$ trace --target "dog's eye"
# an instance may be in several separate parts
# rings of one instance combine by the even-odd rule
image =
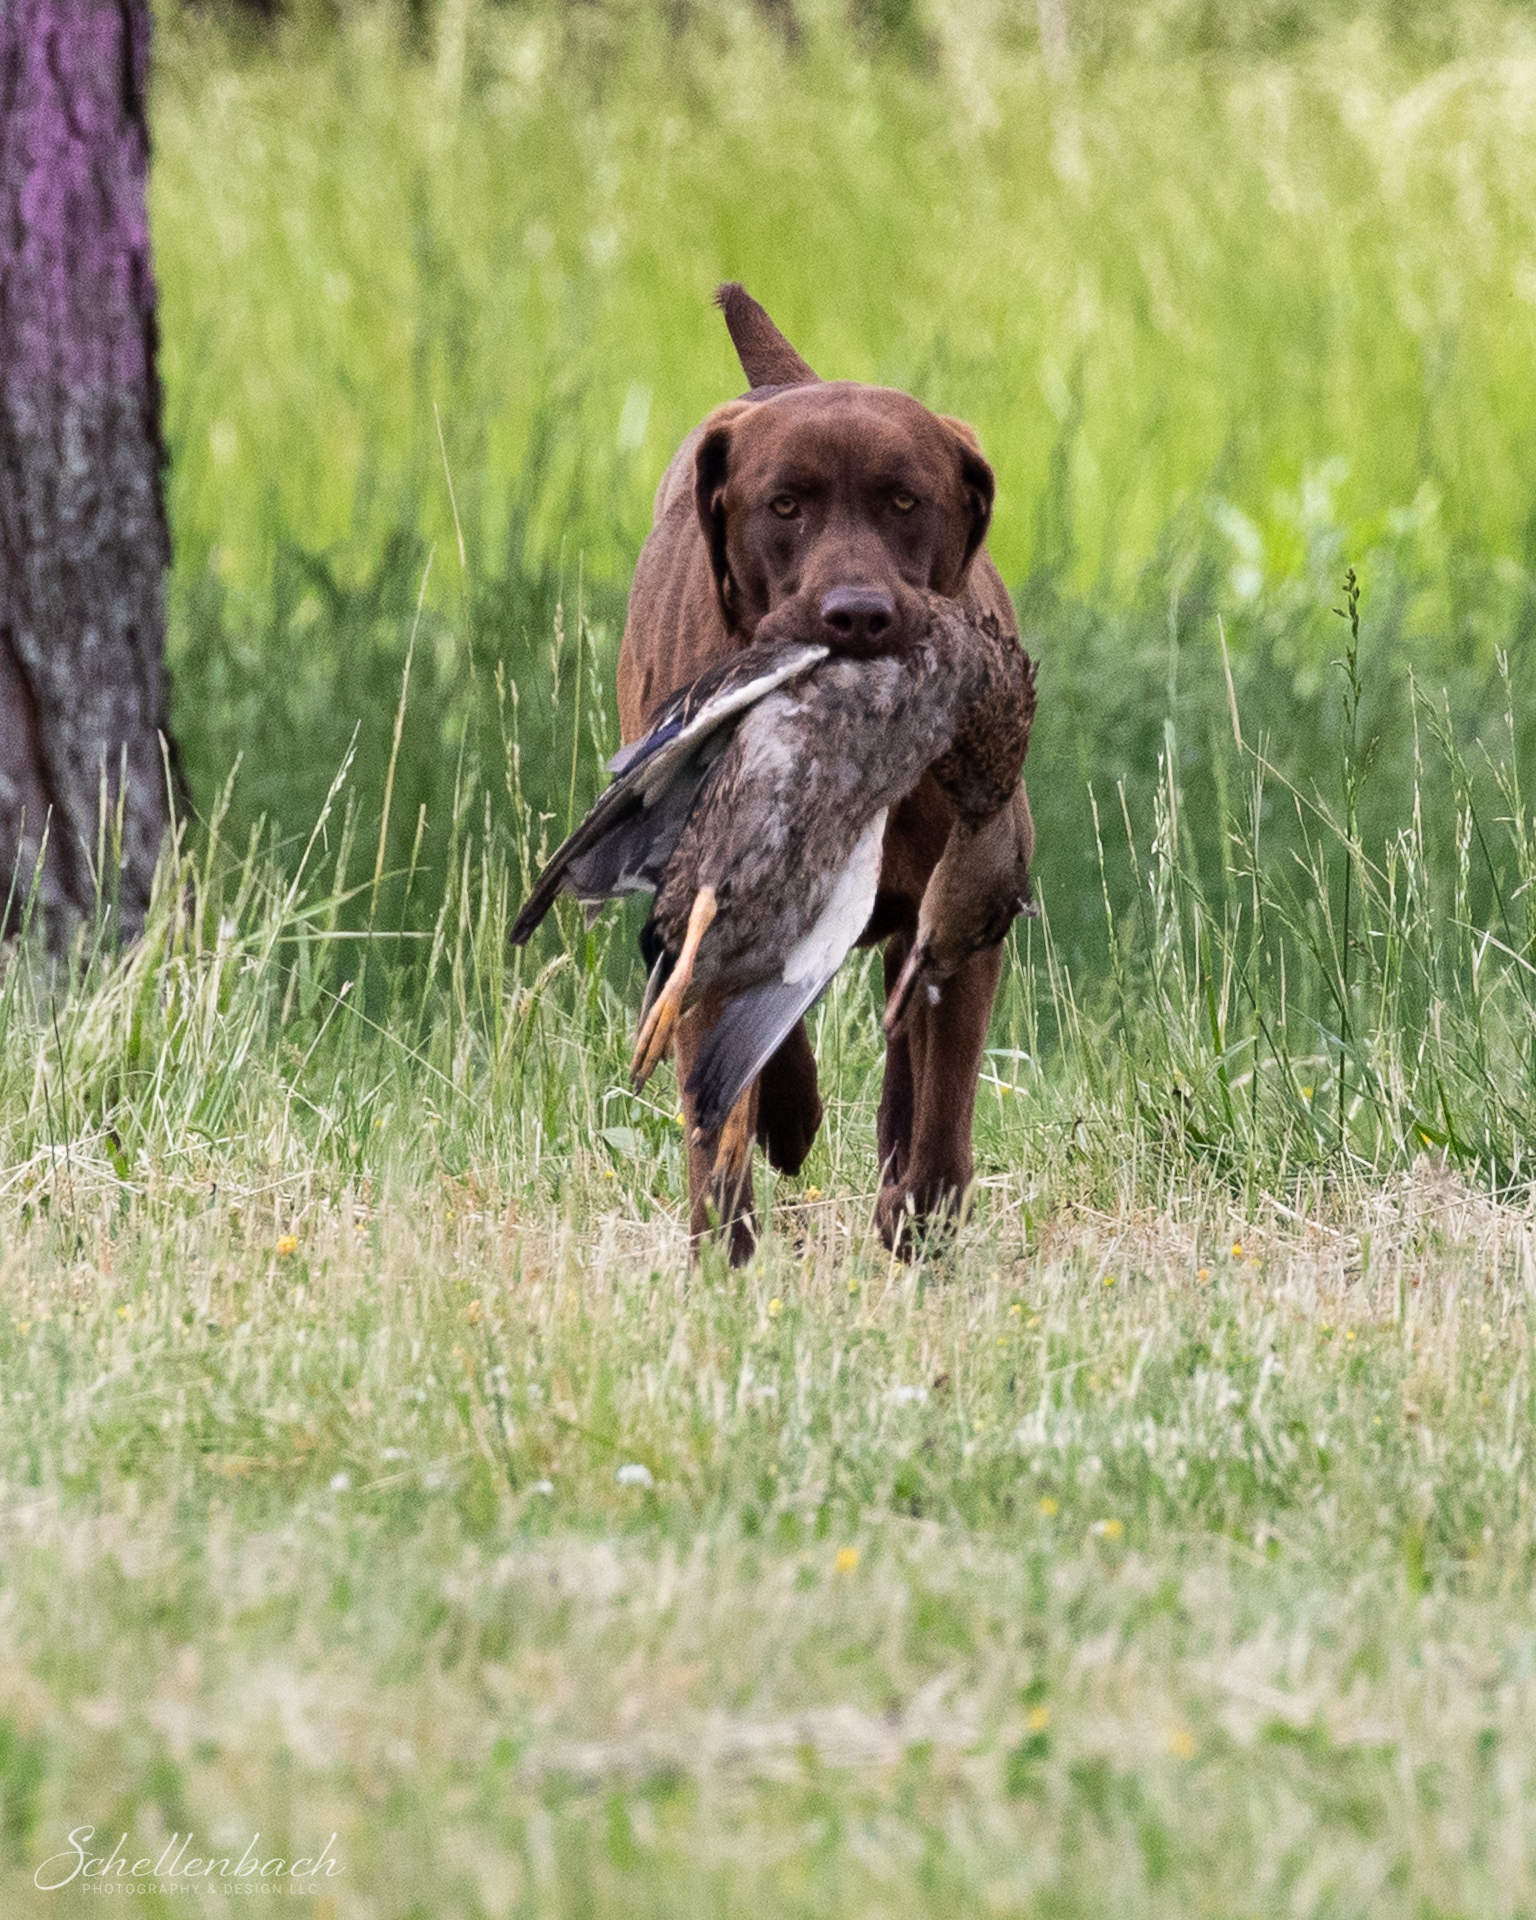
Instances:
[[[904,514],[913,510],[917,503],[915,496],[903,489],[893,494],[891,503],[897,511]]]
[[[772,511],[778,516],[785,519],[793,517],[798,513],[798,504],[792,495],[783,494],[774,498],[770,503]]]

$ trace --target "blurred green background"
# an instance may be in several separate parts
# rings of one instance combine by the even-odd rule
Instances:
[[[1165,751],[1176,756],[1187,858],[1213,872],[1221,813],[1215,742],[1232,728],[1217,625],[1223,622],[1245,734],[1298,784],[1337,800],[1340,760],[1339,577],[1352,562],[1364,581],[1365,842],[1405,825],[1417,746],[1412,688],[1440,697],[1465,754],[1509,749],[1496,656],[1527,686],[1536,602],[1536,6],[1309,0],[759,0],[299,3],[282,12],[198,9],[159,7],[153,193],[176,554],[171,641],[176,720],[197,806],[206,813],[238,759],[228,838],[303,843],[356,728],[355,795],[377,823],[406,648],[423,603],[388,833],[390,870],[443,864],[455,815],[509,835],[509,734],[518,731],[523,786],[557,837],[616,739],[611,684],[626,588],[660,470],[686,429],[743,383],[709,294],[722,277],[743,279],[822,374],[896,384],[976,424],[999,479],[992,548],[1042,660],[1040,718],[1028,772],[1040,833],[1039,878],[1060,950],[1086,977],[1103,971],[1106,922],[1088,791],[1116,829],[1105,852],[1111,894],[1131,888],[1117,783],[1140,835]],[[1285,863],[1296,844],[1294,806],[1279,786],[1265,801],[1265,857]],[[1470,874],[1472,912],[1509,879],[1491,858]],[[1432,764],[1422,786],[1430,809],[1452,807]]]

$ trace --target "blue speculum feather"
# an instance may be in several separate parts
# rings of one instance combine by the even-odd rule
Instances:
[[[608,770],[616,776],[627,773],[654,756],[657,751],[680,734],[686,724],[684,715],[657,726],[639,740],[620,748],[608,762]]]

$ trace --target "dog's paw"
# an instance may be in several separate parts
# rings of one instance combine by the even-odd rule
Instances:
[[[911,1258],[935,1233],[951,1227],[962,1208],[964,1189],[950,1181],[914,1186],[903,1183],[889,1184],[882,1188],[876,1202],[875,1223],[885,1246],[903,1258]]]

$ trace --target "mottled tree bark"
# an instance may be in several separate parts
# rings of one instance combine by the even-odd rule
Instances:
[[[146,0],[0,0],[0,903],[14,873],[24,901],[46,835],[40,896],[55,925],[96,911],[98,848],[106,847],[101,896],[116,903],[119,935],[140,929],[167,816],[165,773],[164,579],[170,551],[163,503],[156,309],[146,208],[148,153],[145,91],[150,24]],[[122,817],[120,870],[112,859],[113,821]]]

